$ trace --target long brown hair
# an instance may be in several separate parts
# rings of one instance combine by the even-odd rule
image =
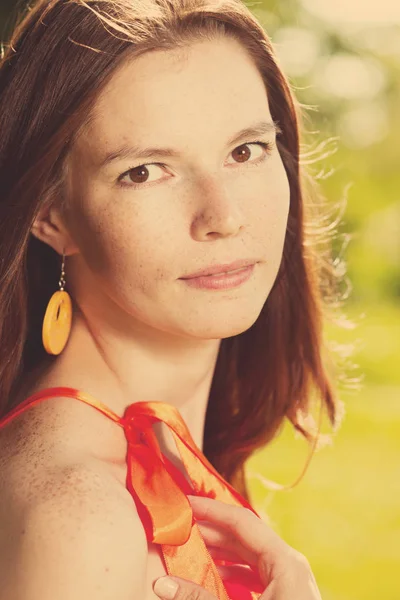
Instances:
[[[271,114],[282,130],[277,142],[290,185],[290,209],[282,259],[276,280],[257,320],[251,328],[241,334],[222,340],[211,388],[204,432],[204,453],[217,470],[249,500],[243,469],[246,459],[276,436],[286,417],[310,441],[316,441],[315,422],[306,428],[304,418],[310,411],[312,393],[320,399],[335,430],[339,425],[340,402],[335,396],[329,367],[331,358],[322,337],[323,318],[330,306],[338,306],[339,293],[336,286],[343,274],[343,261],[333,262],[330,242],[337,224],[323,216],[317,183],[301,164],[300,149],[301,109],[279,65],[270,38],[242,0],[39,0],[20,17],[3,54],[0,67],[0,417],[10,409],[12,394],[30,372],[48,358],[41,343],[41,327],[46,306],[59,278],[60,258],[54,250],[30,234],[30,228],[41,207],[64,198],[63,166],[73,141],[87,123],[97,97],[124,58],[159,49],[174,49],[200,39],[213,39],[219,35],[233,36],[250,52],[265,82]]]

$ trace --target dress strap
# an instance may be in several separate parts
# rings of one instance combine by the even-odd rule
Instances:
[[[99,411],[107,416],[118,424],[123,428],[122,420],[119,416],[99,400],[87,393],[71,387],[51,387],[39,391],[25,399],[15,407],[4,417],[0,421],[0,428],[8,423],[15,417],[24,412],[26,408],[37,404],[43,400],[46,400],[57,397],[68,397],[77,399],[96,408]]]
[[[185,422],[177,408],[167,403],[151,401],[133,403],[127,407],[123,419],[125,433],[128,443],[127,462],[128,466],[127,487],[134,498],[149,541],[160,545],[168,574],[189,579],[205,588],[220,600],[257,600],[264,588],[256,572],[250,569],[244,573],[245,577],[233,577],[223,583],[215,564],[207,549],[186,494],[177,481],[166,458],[161,452],[152,425],[155,421],[162,421],[169,427],[186,470],[197,495],[219,500],[228,504],[245,507],[261,518],[248,501],[242,496],[222,477],[196,445]]]

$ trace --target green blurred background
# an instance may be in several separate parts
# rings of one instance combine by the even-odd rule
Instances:
[[[341,243],[352,288],[343,309],[355,325],[354,329],[342,329],[326,323],[326,338],[345,344],[355,344],[352,358],[355,368],[346,372],[349,378],[363,377],[359,391],[339,383],[339,397],[344,403],[345,413],[341,427],[332,438],[332,444],[319,449],[300,483],[291,490],[269,491],[263,484],[262,477],[287,485],[294,482],[302,470],[308,455],[307,443],[294,433],[289,421],[275,441],[248,461],[249,484],[255,506],[268,514],[276,530],[290,544],[304,553],[310,562],[324,600],[400,600],[400,250],[400,2],[385,0],[376,3],[357,0],[286,0],[279,2],[265,0],[246,4],[259,18],[272,39],[283,67],[301,103],[311,108],[306,110],[307,150],[314,149],[326,138],[337,138],[325,148],[336,147],[336,152],[312,165],[313,173],[324,172],[319,182],[326,197],[333,205],[346,195],[347,203],[336,245],[339,253]],[[330,432],[325,418],[323,432]]]
[[[355,366],[348,373],[349,377],[362,377],[361,389],[346,386],[339,381],[339,397],[344,403],[345,413],[341,428],[333,435],[332,444],[318,449],[301,483],[289,490],[272,491],[265,487],[263,478],[286,484],[292,483],[300,474],[308,454],[307,444],[287,422],[277,440],[248,460],[247,471],[252,501],[256,509],[268,515],[279,534],[290,544],[305,554],[310,562],[324,600],[400,600],[400,184],[400,88],[400,2],[385,0],[375,3],[358,0],[263,0],[245,3],[259,19],[272,39],[282,66],[300,102],[305,106],[307,134],[305,152],[318,148],[318,144],[331,137],[336,151],[311,166],[326,197],[333,204],[346,197],[346,209],[339,227],[336,251],[345,258],[351,287],[343,312],[357,325],[352,329],[340,329],[329,322],[326,326],[327,339],[355,347],[351,359]],[[0,14],[1,38],[5,42],[14,21],[15,7],[23,5],[12,0],[1,0]],[[330,431],[325,417],[323,432]]]

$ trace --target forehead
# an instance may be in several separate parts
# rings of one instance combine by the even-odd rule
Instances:
[[[149,52],[136,58],[125,61],[114,74],[97,99],[83,141],[104,149],[128,140],[161,142],[160,137],[165,136],[170,143],[172,135],[178,145],[179,140],[201,135],[205,128],[211,132],[224,132],[228,135],[238,128],[246,126],[258,116],[270,117],[267,94],[265,85],[252,59],[240,43],[230,37],[215,40],[196,42],[182,49]],[[154,134],[155,140],[148,139]]]

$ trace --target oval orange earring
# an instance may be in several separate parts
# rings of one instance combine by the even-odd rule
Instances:
[[[42,332],[42,339],[44,347],[47,353],[57,355],[61,353],[67,342],[70,334],[72,319],[72,303],[71,298],[68,293],[64,290],[65,282],[65,273],[64,269],[65,265],[65,255],[63,251],[63,256],[61,272],[61,276],[59,282],[60,290],[55,292],[52,296],[47,307],[43,323]]]

